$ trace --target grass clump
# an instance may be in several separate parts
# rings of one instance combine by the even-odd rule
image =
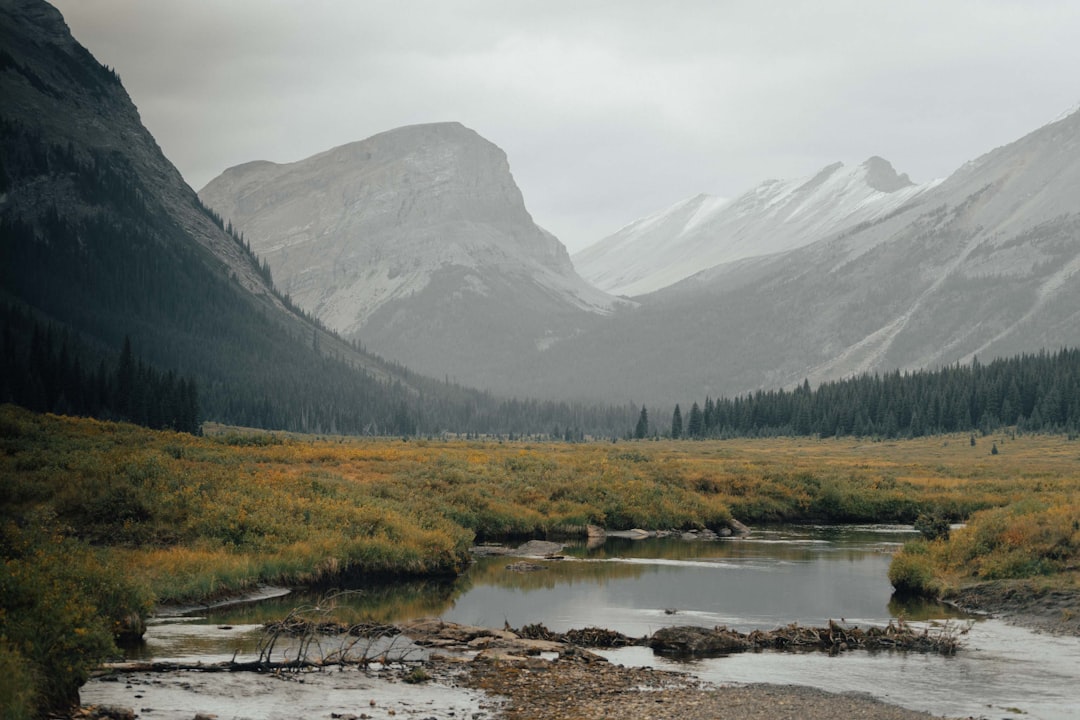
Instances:
[[[895,588],[930,596],[944,595],[976,582],[1000,580],[1019,580],[1041,577],[1075,584],[1080,563],[1080,496],[1073,494],[1054,498],[1029,497],[1003,507],[988,509],[973,514],[964,527],[934,541],[919,540],[906,544],[893,560],[888,574]]]

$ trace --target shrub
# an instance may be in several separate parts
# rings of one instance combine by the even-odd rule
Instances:
[[[6,639],[0,638],[0,707],[6,720],[30,720],[37,715],[37,700],[35,696],[36,681],[22,655],[10,645]]]
[[[32,704],[38,714],[65,709],[78,702],[78,691],[93,667],[117,652],[113,639],[114,633],[131,624],[139,625],[149,608],[149,594],[125,581],[121,573],[99,562],[94,553],[83,544],[64,535],[48,512],[34,512],[16,521],[8,520],[0,530],[0,545],[6,570],[0,577],[0,638],[0,663],[24,665],[20,684],[2,691],[20,705]],[[5,674],[5,682],[15,682]]]
[[[914,529],[922,534],[923,537],[928,540],[948,540],[950,533],[950,520],[940,508],[936,508],[932,511],[919,514],[914,523]]]
[[[935,577],[934,567],[929,544],[922,540],[908,542],[900,552],[895,555],[890,565],[888,576],[890,582],[898,593],[935,597],[940,594],[941,586]]]

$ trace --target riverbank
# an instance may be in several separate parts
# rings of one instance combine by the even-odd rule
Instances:
[[[452,669],[450,681],[493,694],[505,699],[497,717],[507,720],[563,720],[570,717],[585,720],[619,717],[691,720],[743,720],[764,719],[821,720],[843,717],[849,719],[910,720],[930,718],[935,716],[883,703],[871,698],[847,694],[835,694],[807,687],[760,684],[720,686],[703,683],[688,675],[645,668],[622,667],[586,653],[559,657],[555,660],[473,660],[464,670]]]
[[[409,638],[391,644],[415,643],[431,652],[423,662],[382,662],[384,649],[370,659],[302,671],[281,667],[272,672],[228,672],[227,663],[200,665],[184,670],[153,663],[127,663],[112,667],[111,682],[101,678],[86,694],[92,703],[70,716],[80,718],[155,718],[161,720],[190,720],[198,715],[285,717],[280,708],[288,708],[289,716],[383,720],[388,718],[502,720],[633,717],[687,720],[773,718],[883,718],[887,720],[911,720],[934,716],[887,704],[860,694],[841,694],[795,685],[747,684],[711,684],[685,672],[619,665],[573,643],[524,637],[512,631],[452,624],[431,618],[403,624],[392,630]],[[275,698],[267,706],[260,698]],[[300,635],[316,630],[300,628]]]
[[[908,522],[930,510],[954,522],[984,508],[1009,507],[987,517],[1002,518],[1002,547],[1030,546],[1037,551],[1031,568],[1012,555],[988,559],[978,578],[1005,577],[1015,569],[1041,574],[1074,566],[1080,538],[1076,443],[1064,437],[1003,434],[995,438],[997,455],[970,444],[968,435],[887,442],[853,439],[774,438],[736,441],[599,443],[577,444],[446,440],[255,436],[196,437],[114,423],[41,415],[6,406],[0,408],[0,474],[6,481],[0,501],[0,543],[7,574],[2,592],[20,600],[0,622],[0,668],[11,668],[16,679],[4,700],[34,712],[67,706],[92,668],[115,652],[111,637],[137,632],[151,604],[210,602],[268,584],[323,586],[354,577],[454,578],[470,563],[470,546],[497,538],[551,537],[589,524],[631,532],[636,528],[672,528],[691,535],[730,531],[733,516],[756,526],[792,521],[813,523]],[[655,608],[674,608],[690,601],[657,597]],[[921,562],[912,564],[912,578],[932,577]],[[983,561],[979,555],[960,558],[965,568]],[[1049,536],[1039,532],[1045,521],[1061,531]]]
[[[447,685],[460,685],[504,698],[498,717],[507,720],[561,720],[565,718],[677,718],[681,720],[749,720],[753,718],[882,718],[886,720],[907,720],[934,716],[890,705],[862,695],[838,694],[801,686],[760,684],[744,685],[716,685],[701,681],[692,674],[616,664],[565,638],[583,637],[583,643],[621,646],[628,638],[604,630],[571,631],[565,634],[539,632],[545,639],[534,638],[538,626],[515,631],[472,628],[428,619],[405,625],[401,629],[421,645],[434,645],[453,652],[465,648],[480,649],[470,660],[459,654],[433,655],[427,666],[433,678]]]
[[[1003,580],[973,584],[949,594],[945,601],[964,611],[989,615],[1010,623],[1042,632],[1080,637],[1080,588],[1042,585],[1030,580]]]

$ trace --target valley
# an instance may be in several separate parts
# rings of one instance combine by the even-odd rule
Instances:
[[[971,656],[925,658],[909,649],[874,653],[833,642],[837,657],[771,650],[681,663],[636,646],[598,652],[565,642],[536,656],[491,656],[481,642],[428,666],[438,676],[422,695],[438,717],[601,717],[613,696],[635,715],[658,695],[681,717],[731,704],[748,718],[790,701],[797,717],[979,715],[982,695],[995,713],[1058,719],[1076,706],[1074,667],[1080,630],[1080,194],[1080,110],[1074,109],[933,179],[915,182],[876,154],[858,165],[832,161],[810,176],[762,181],[728,199],[703,192],[634,219],[573,254],[534,214],[512,171],[518,160],[465,122],[412,113],[374,134],[309,136],[298,159],[273,163],[244,145],[213,157],[224,169],[197,193],[160,147],[115,69],[98,62],[45,0],[0,0],[0,702],[4,718],[101,717],[79,696],[134,705],[159,684],[171,689],[118,716],[191,717],[195,701],[213,695],[224,713],[344,715],[367,692],[426,719],[396,682],[424,684],[425,666],[364,658],[344,700],[325,701],[336,673],[223,681],[184,674],[117,682],[107,663],[179,657],[226,664],[269,638],[264,623],[297,607],[322,614],[328,592],[348,590],[338,621],[416,622],[428,614],[486,626],[480,634],[562,631],[582,622],[654,639],[661,626],[709,625],[699,635],[776,629],[844,637],[849,621],[941,632],[941,623],[970,619]],[[618,143],[619,117],[560,171],[560,183],[588,170],[594,146]],[[578,208],[611,203],[612,188],[596,185],[573,199]],[[528,540],[556,542],[513,562],[498,553]],[[915,688],[937,684],[944,689],[914,702]],[[550,141],[524,154],[556,153]]]

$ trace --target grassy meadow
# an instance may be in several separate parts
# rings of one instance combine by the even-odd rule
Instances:
[[[0,501],[5,572],[0,582],[0,667],[36,653],[34,634],[66,622],[74,645],[67,658],[100,658],[108,636],[157,603],[204,599],[241,591],[260,583],[308,584],[352,574],[429,576],[458,574],[469,561],[468,549],[475,541],[581,533],[587,523],[614,529],[721,528],[731,517],[751,525],[778,522],[913,522],[921,513],[970,523],[947,539],[912,542],[898,555],[890,574],[895,586],[935,594],[973,579],[1040,576],[1075,577],[1080,546],[1080,443],[1060,436],[995,434],[974,441],[966,434],[881,442],[856,438],[554,443],[291,436],[213,428],[204,438],[93,420],[42,415],[0,406]]]

